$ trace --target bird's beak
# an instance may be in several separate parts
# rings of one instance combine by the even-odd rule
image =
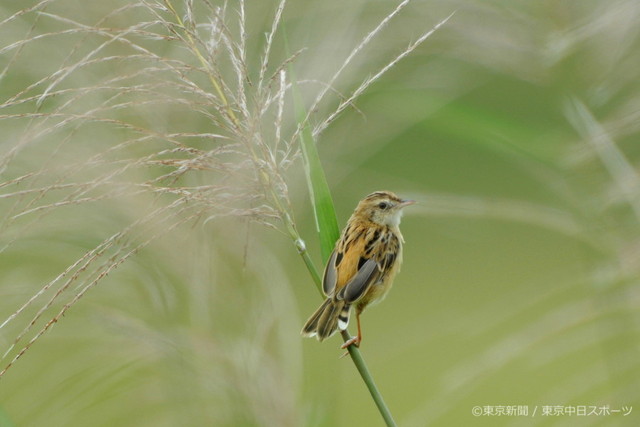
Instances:
[[[405,207],[409,205],[415,204],[417,202],[414,200],[402,200],[400,204],[398,205],[402,208]]]

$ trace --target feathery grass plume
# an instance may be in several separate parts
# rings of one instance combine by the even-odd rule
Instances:
[[[237,36],[228,28],[226,10],[206,3],[210,23],[196,24],[192,1],[184,3],[184,18],[169,1],[164,4],[141,2],[117,8],[91,26],[52,11],[51,2],[43,2],[39,8],[18,11],[5,25],[31,12],[43,32],[4,46],[0,53],[13,55],[9,64],[17,70],[21,60],[31,63],[33,54],[26,51],[43,38],[61,38],[70,34],[79,37],[67,55],[49,70],[42,66],[35,81],[0,104],[1,121],[16,128],[16,141],[2,155],[5,215],[0,226],[5,232],[4,251],[10,250],[32,230],[64,207],[115,201],[122,203],[147,197],[150,209],[141,209],[129,225],[102,241],[45,286],[1,324],[5,327],[49,290],[56,289],[4,354],[5,359],[35,327],[36,334],[14,355],[2,374],[91,287],[126,259],[160,235],[196,218],[209,219],[221,216],[241,216],[274,227],[281,212],[274,207],[289,202],[283,174],[299,150],[287,141],[281,150],[272,150],[257,130],[261,121],[275,110],[285,88],[272,81],[265,83],[260,105],[251,107],[260,114],[249,114],[244,86],[248,79],[241,49],[246,33],[239,27]],[[120,29],[117,22],[128,15],[148,19]],[[155,52],[167,44],[182,45],[174,54],[163,57]],[[194,133],[187,128],[208,122],[216,132]],[[38,327],[38,321],[47,309],[58,306],[58,313]],[[177,115],[163,124],[152,116],[165,114],[170,107]],[[42,146],[54,146],[44,158],[33,151]],[[8,66],[4,71],[4,81],[18,78]],[[72,285],[82,290],[61,302]],[[19,159],[31,161],[32,165],[19,164]],[[217,63],[229,64],[228,70]],[[216,90],[208,91],[207,82]],[[47,30],[62,25],[63,29]]]
[[[41,340],[68,313],[76,312],[106,320],[115,330],[126,330],[132,338],[116,340],[122,345],[134,344],[140,354],[147,344],[175,362],[180,360],[170,338],[159,329],[126,312],[92,310],[77,303],[101,282],[123,287],[109,277],[131,274],[128,266],[164,251],[165,264],[154,269],[184,272],[187,265],[212,262],[205,254],[244,251],[261,243],[245,240],[243,249],[222,242],[194,257],[189,245],[200,246],[209,234],[231,238],[224,229],[232,223],[233,235],[249,235],[250,222],[280,231],[294,242],[312,272],[312,261],[297,230],[290,194],[290,168],[301,159],[300,131],[313,123],[315,138],[390,68],[420,45],[436,29],[430,29],[376,71],[362,70],[352,62],[409,2],[405,0],[378,22],[324,82],[315,77],[291,82],[286,65],[299,60],[303,47],[288,56],[278,47],[285,4],[247,4],[243,1],[142,0],[104,2],[88,10],[65,0],[43,0],[28,6],[13,4],[3,7],[0,81],[0,123],[4,135],[0,157],[0,253],[7,260],[17,259],[14,292],[3,296],[0,329],[2,349],[0,379],[10,381],[6,373],[37,342]],[[277,380],[281,373],[277,358],[295,359],[272,350],[264,342],[286,315],[276,300],[267,298],[271,316],[258,303],[266,295],[278,295],[280,301],[291,301],[290,291],[280,285],[261,290],[249,302],[263,317],[246,321],[266,327],[235,341],[225,336],[206,337],[175,331],[184,341],[183,351],[191,356],[185,370],[200,373],[208,354],[231,370],[217,373],[231,386],[215,392],[221,402],[236,397],[229,389],[241,394],[245,406],[202,416],[202,423],[269,419],[281,425],[296,425],[295,395],[276,396],[272,390],[287,388]],[[176,286],[147,283],[141,287],[155,309],[175,314],[202,306],[198,298],[186,298]],[[277,261],[265,255],[262,260],[246,259],[248,282],[263,283],[264,277],[285,276]],[[314,99],[301,123],[291,117],[292,84],[304,86],[304,98]],[[231,298],[248,298],[208,277]],[[250,384],[256,377],[246,373],[261,367],[264,384]],[[211,298],[210,291],[192,284],[191,292]],[[84,335],[99,348],[99,335],[85,330]],[[201,379],[193,390],[206,390],[211,384]],[[334,86],[355,87],[344,97]],[[182,414],[192,414],[192,403],[183,403]],[[43,421],[44,414],[33,413],[30,421]],[[225,339],[231,340],[231,351],[222,351]],[[271,272],[258,277],[263,268],[267,262]],[[173,240],[184,246],[184,252],[170,244]],[[280,343],[292,340],[278,332]],[[106,366],[96,374],[112,375]],[[192,342],[203,341],[204,353]],[[89,396],[79,400],[90,407]],[[167,253],[177,258],[166,263]],[[224,271],[223,260],[215,264]],[[203,310],[199,319],[209,319]]]

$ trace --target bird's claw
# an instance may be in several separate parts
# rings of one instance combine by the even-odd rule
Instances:
[[[341,345],[341,349],[347,349],[349,346],[354,345],[357,347],[359,347],[361,340],[359,336],[357,336],[350,339],[343,344]]]

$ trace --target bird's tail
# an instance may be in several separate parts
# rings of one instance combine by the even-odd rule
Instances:
[[[332,335],[339,329],[344,330],[347,328],[349,321],[350,305],[342,300],[334,300],[328,297],[323,303],[306,322],[302,330],[301,334],[306,337],[316,337],[320,341],[324,340]]]

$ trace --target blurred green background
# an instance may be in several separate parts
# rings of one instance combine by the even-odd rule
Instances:
[[[414,1],[397,14],[333,84],[333,100],[319,106],[318,116],[328,115],[340,100],[396,57],[407,45],[455,11],[453,18],[375,83],[318,137],[318,146],[342,228],[358,200],[374,190],[391,190],[420,202],[406,211],[402,226],[406,242],[403,269],[386,301],[364,313],[362,353],[397,423],[403,426],[636,426],[640,417],[640,291],[637,285],[640,268],[640,75],[640,4],[636,1]],[[321,300],[291,241],[280,232],[232,214],[219,217],[149,222],[76,274],[100,278],[0,379],[0,426],[202,426],[317,426],[384,425],[363,383],[336,337],[323,343],[299,338],[300,326]],[[100,89],[35,104],[48,84],[32,85],[46,76],[64,77],[56,88],[72,90],[135,75],[135,61],[64,68],[106,40],[94,28],[125,28],[154,18],[143,8],[111,13],[128,2],[22,1],[0,0],[1,130],[0,323],[86,253],[169,201],[151,192],[118,192],[124,183],[143,182],[161,174],[156,167],[137,165],[121,172],[117,182],[91,186],[104,173],[158,149],[139,144],[108,151],[130,137],[124,127],[98,121],[77,127],[56,120],[55,113],[65,101],[77,115],[110,104],[106,116],[162,132],[218,133],[216,126],[196,114],[200,104],[141,103],[120,112]],[[398,1],[288,2],[272,49],[276,63],[287,60],[282,31],[286,30],[292,52],[305,48],[292,62],[309,103],[368,32],[393,11]],[[48,307],[60,284],[44,290],[37,301],[0,329],[1,369],[83,288],[79,279]],[[321,263],[312,211],[299,158],[285,174],[297,225],[317,265]],[[247,67],[257,69],[278,3],[246,2]],[[631,414],[541,416],[543,405],[632,408]],[[139,43],[166,59],[188,55],[176,40],[148,39]],[[472,416],[473,407],[526,405],[530,416]],[[126,45],[115,43],[91,54],[88,60],[131,54]],[[37,325],[14,349],[9,346],[42,308]],[[180,182],[202,186],[222,177],[204,173]],[[239,2],[222,3],[231,24],[239,17]],[[74,193],[87,190],[87,202],[62,203]],[[130,250],[132,254],[101,276],[98,266],[109,266]],[[195,18],[201,23],[216,21],[212,14]],[[289,133],[293,129],[291,108],[286,108]],[[98,152],[110,161],[91,163]],[[176,100],[191,96],[176,89]],[[136,93],[122,96],[135,103]]]

